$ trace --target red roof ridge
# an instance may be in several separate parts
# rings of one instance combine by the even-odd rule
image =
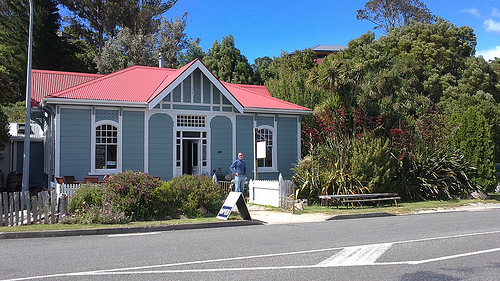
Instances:
[[[32,69],[32,72],[39,73],[49,74],[62,75],[69,75],[82,76],[101,77],[106,75],[100,74],[89,73],[75,72],[66,71],[48,70]]]

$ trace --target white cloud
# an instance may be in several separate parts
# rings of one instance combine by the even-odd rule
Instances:
[[[482,56],[486,61],[493,60],[497,57],[500,58],[500,46],[496,46],[495,48],[491,49],[484,50],[478,51],[476,53],[477,56]]]
[[[487,31],[498,32],[500,32],[500,22],[497,22],[491,19],[488,19],[484,21],[484,25]]]
[[[471,8],[469,9],[464,9],[460,11],[463,13],[467,13],[472,15],[477,18],[481,18],[481,16],[479,12],[476,8]]]
[[[500,18],[500,12],[498,11],[499,10],[493,7],[491,12],[491,16],[493,17],[497,17]]]

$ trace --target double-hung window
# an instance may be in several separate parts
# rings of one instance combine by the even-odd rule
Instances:
[[[93,172],[95,173],[110,174],[118,172],[120,157],[119,147],[120,143],[119,137],[119,130],[118,125],[113,122],[97,122],[95,128],[93,162]]]
[[[266,141],[266,159],[258,159],[258,165],[259,169],[263,171],[267,170],[271,171],[276,169],[275,165],[274,156],[274,133],[272,127],[266,126],[262,126],[257,129],[257,134],[256,138],[257,142]]]

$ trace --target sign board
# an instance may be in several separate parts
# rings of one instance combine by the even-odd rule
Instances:
[[[265,159],[266,157],[266,141],[259,141],[261,142],[257,142],[257,159]]]
[[[219,219],[227,220],[231,213],[234,206],[236,206],[241,217],[245,220],[251,220],[251,217],[249,212],[245,201],[243,195],[243,193],[239,192],[230,192],[226,199],[217,216],[218,220]]]

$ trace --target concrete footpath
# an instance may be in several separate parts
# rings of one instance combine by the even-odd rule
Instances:
[[[250,205],[249,210],[252,220],[236,220],[220,221],[204,223],[192,223],[150,226],[124,227],[116,227],[89,229],[67,230],[41,231],[13,232],[0,232],[0,239],[11,239],[34,238],[74,236],[123,234],[164,231],[181,230],[209,228],[232,227],[256,225],[285,224],[320,222],[330,220],[352,219],[376,217],[389,216],[396,216],[388,213],[370,213],[339,215],[320,213],[294,214],[285,212],[273,211],[268,211],[263,207]],[[500,203],[490,203],[486,204],[475,204],[454,208],[439,208],[428,210],[419,211],[412,214],[421,214],[439,212],[468,211],[484,211],[490,209],[500,209]]]

